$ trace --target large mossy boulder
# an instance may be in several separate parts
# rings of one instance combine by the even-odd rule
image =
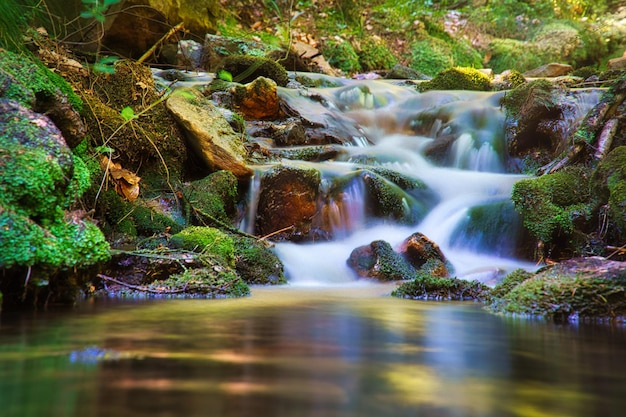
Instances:
[[[59,131],[49,118],[33,112],[13,101],[0,100],[0,271],[0,289],[5,295],[4,303],[13,306],[28,303],[33,304],[45,301],[46,296],[50,302],[73,302],[78,295],[81,283],[77,271],[109,259],[109,246],[99,229],[81,211],[70,211],[76,201],[90,185],[89,173],[83,161],[72,153]]]
[[[0,50],[0,96],[13,100],[36,112],[47,115],[61,132],[67,144],[72,147],[82,140],[85,133],[85,128],[79,113],[83,106],[83,102],[68,83],[61,76],[45,67],[42,63],[27,55],[22,55],[8,51]]]
[[[512,278],[505,279],[506,287],[496,287],[493,292],[494,297],[490,307],[495,312],[546,317],[555,321],[582,320],[624,320],[626,313],[626,262],[613,261],[598,257],[575,258],[543,268],[535,274],[514,272]]]
[[[573,239],[576,234],[584,235],[588,230],[592,212],[594,206],[592,197],[591,180],[591,173],[589,169],[582,166],[571,166],[557,172],[530,179],[521,180],[514,185],[512,193],[512,200],[515,208],[522,216],[524,226],[536,240],[540,243],[539,247],[547,251],[542,254],[538,254],[540,258],[549,255],[553,257],[571,256],[572,253],[580,253],[580,248]],[[544,249],[543,244],[547,245]]]

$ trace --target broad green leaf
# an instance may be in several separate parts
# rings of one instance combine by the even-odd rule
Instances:
[[[222,81],[232,82],[233,80],[232,74],[229,72],[225,70],[220,70],[217,75],[219,79],[224,80]]]
[[[136,115],[131,107],[127,106],[121,110],[121,115],[126,121],[130,121],[132,119],[137,118],[137,115]]]

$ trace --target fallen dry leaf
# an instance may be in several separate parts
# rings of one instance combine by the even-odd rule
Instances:
[[[103,155],[100,160],[100,164],[103,170],[108,170],[110,181],[114,184],[116,192],[121,196],[131,202],[137,199],[139,192],[139,183],[141,178],[132,172],[124,168],[118,163],[111,161],[108,157]]]

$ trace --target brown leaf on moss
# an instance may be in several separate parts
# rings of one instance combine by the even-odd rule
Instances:
[[[137,199],[139,192],[139,183],[141,178],[132,172],[124,168],[118,163],[113,162],[106,156],[101,156],[100,163],[102,169],[108,171],[109,175],[109,180],[114,184],[116,192],[121,196],[131,202]]]

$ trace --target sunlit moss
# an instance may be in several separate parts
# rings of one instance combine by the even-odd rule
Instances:
[[[353,73],[361,70],[361,65],[359,60],[359,56],[352,45],[347,41],[328,40],[323,46],[322,51],[324,54],[330,65],[347,73]]]
[[[232,268],[235,264],[234,245],[232,238],[225,233],[218,229],[210,227],[196,226],[190,226],[170,238],[170,247],[183,249],[191,251],[200,252],[213,256]]]
[[[461,67],[454,67],[440,72],[439,74],[430,81],[419,84],[420,91],[437,90],[459,90],[482,91],[489,91],[491,88],[491,79],[485,74],[473,68]]]
[[[571,234],[575,228],[575,220],[584,219],[590,216],[592,207],[591,202],[590,175],[589,170],[583,167],[573,166],[560,171],[537,178],[521,180],[514,185],[512,193],[512,200],[516,209],[522,216],[524,225],[534,237],[545,242],[552,242],[559,233]]]

